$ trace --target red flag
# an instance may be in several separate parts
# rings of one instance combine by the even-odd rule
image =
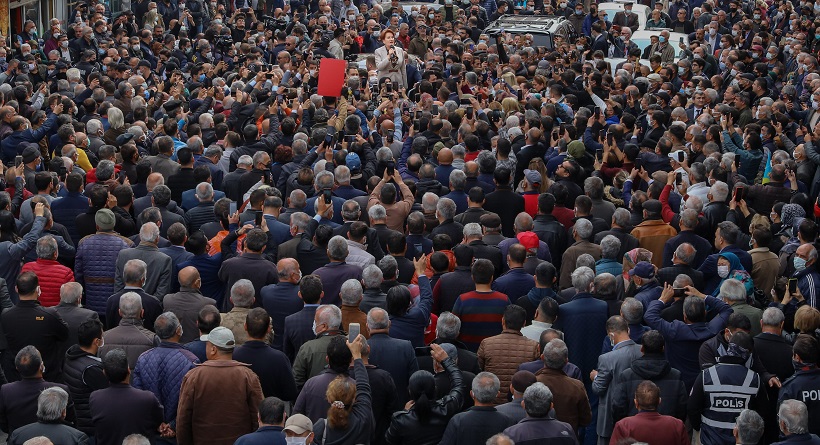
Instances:
[[[348,63],[344,60],[329,58],[322,58],[320,61],[318,83],[318,95],[337,97],[341,96],[341,90],[344,84],[345,70]]]

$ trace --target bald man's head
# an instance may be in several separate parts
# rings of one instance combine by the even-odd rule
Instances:
[[[282,258],[277,264],[278,277],[280,282],[284,281],[295,284],[299,282],[301,277],[301,274],[298,261],[292,258]]]
[[[437,158],[440,165],[448,165],[452,164],[454,157],[451,149],[445,147],[440,150]]]
[[[164,185],[164,178],[161,173],[151,173],[148,177],[146,181],[146,187],[148,191],[153,191],[154,187],[158,185]]]
[[[198,283],[200,276],[199,272],[194,266],[189,266],[184,268],[179,272],[178,276],[179,282],[181,287],[199,288]]]

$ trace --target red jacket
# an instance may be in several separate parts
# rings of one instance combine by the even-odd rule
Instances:
[[[44,307],[50,307],[58,305],[60,301],[60,289],[63,284],[74,281],[74,276],[71,269],[62,265],[55,260],[47,260],[39,258],[36,262],[30,262],[23,265],[21,272],[32,271],[38,276],[41,293],[39,300],[40,304]]]
[[[631,438],[652,445],[689,445],[690,441],[684,425],[682,421],[674,417],[660,414],[654,411],[642,411],[635,415],[622,419],[615,424],[610,441],[610,445],[615,444],[626,438]]]

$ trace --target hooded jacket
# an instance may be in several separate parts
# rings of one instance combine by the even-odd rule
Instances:
[[[632,402],[636,390],[639,384],[645,380],[649,380],[655,383],[660,389],[661,403],[657,410],[660,414],[673,416],[682,420],[685,419],[688,399],[688,391],[681,377],[680,372],[672,367],[662,354],[647,354],[633,362],[630,368],[616,376],[612,387],[611,408],[614,421],[637,414],[638,410]]]

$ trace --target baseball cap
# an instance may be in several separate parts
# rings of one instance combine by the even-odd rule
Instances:
[[[289,431],[296,434],[302,434],[313,431],[313,424],[308,417],[302,414],[295,414],[289,417],[288,417],[285,423],[284,431]]]
[[[357,153],[349,153],[345,159],[345,163],[352,173],[355,172],[359,172],[361,169],[361,161]]]
[[[654,277],[654,267],[650,262],[642,261],[636,264],[634,268],[629,271],[629,275],[633,276],[637,275],[639,277],[649,279]]]
[[[539,245],[539,238],[534,232],[528,231],[526,232],[522,232],[517,235],[517,238],[520,244],[524,246],[528,250],[533,249],[537,249]]]
[[[525,177],[530,184],[540,184],[542,181],[541,173],[535,170],[525,169],[524,172]]]
[[[112,230],[114,227],[116,222],[116,218],[114,214],[111,210],[105,208],[98,210],[95,214],[95,223],[99,228],[101,230]]]
[[[585,151],[585,147],[582,141],[577,140],[573,140],[568,144],[567,149],[567,153],[573,158],[577,160],[583,158]]]
[[[226,349],[233,349],[235,346],[235,341],[233,333],[230,329],[223,327],[217,327],[208,334],[207,341],[211,343],[219,348]]]

